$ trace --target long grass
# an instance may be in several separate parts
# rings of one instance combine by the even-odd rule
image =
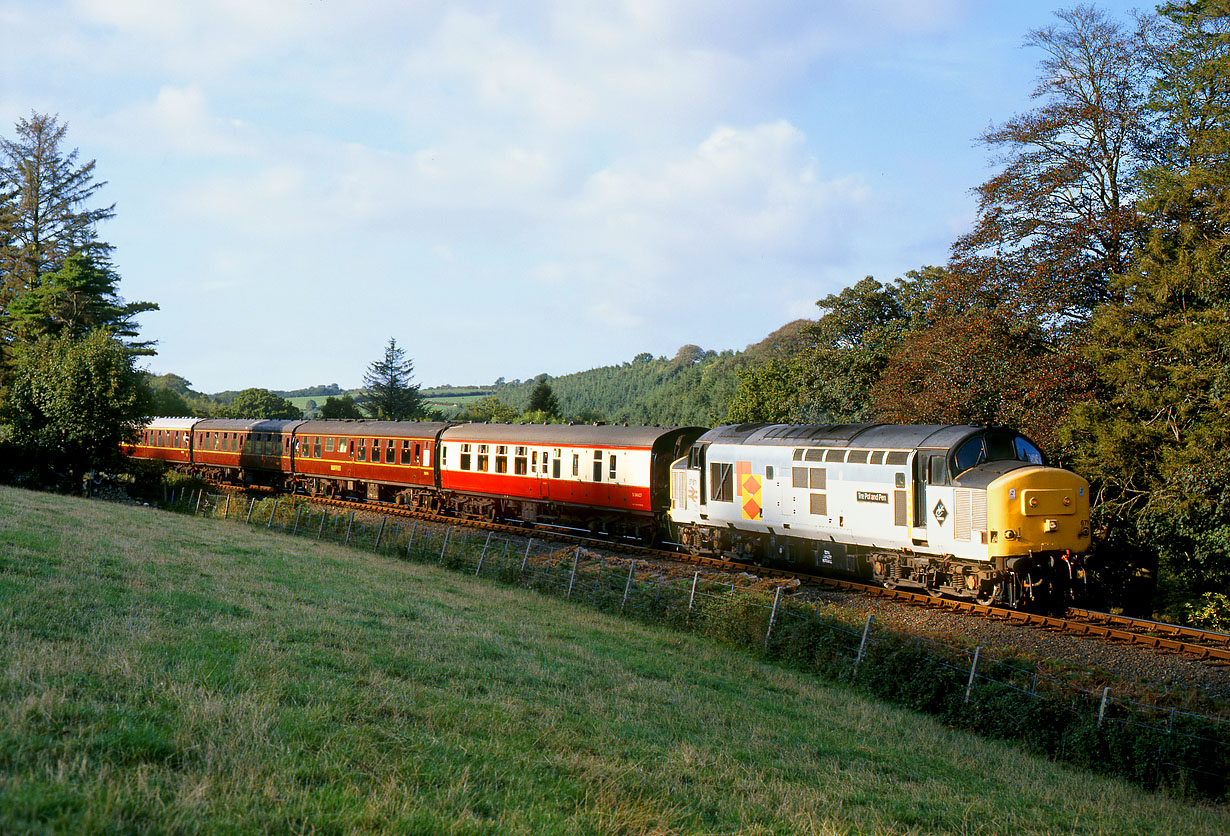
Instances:
[[[688,833],[1220,834],[1230,830],[1226,810],[1189,806],[1048,763],[756,660],[694,636],[645,627],[523,590],[276,533],[124,506],[0,489],[0,833],[396,833],[655,834]]]

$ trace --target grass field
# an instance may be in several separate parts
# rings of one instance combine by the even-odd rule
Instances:
[[[277,534],[145,509],[0,489],[0,833],[388,833],[659,834],[682,833],[1222,834],[1230,831],[1227,810],[1190,806],[1048,763],[753,659],[694,637],[646,627],[511,587]]]

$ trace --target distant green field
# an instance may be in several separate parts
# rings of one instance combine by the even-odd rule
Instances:
[[[983,740],[688,635],[625,621],[522,589],[220,521],[0,487],[0,833],[781,834],[1225,834],[1230,828],[1225,809],[1190,806],[1021,754],[1017,748]]]

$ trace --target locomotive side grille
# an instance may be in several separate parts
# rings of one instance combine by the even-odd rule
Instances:
[[[972,508],[971,510],[971,491],[958,489],[955,493],[954,524],[953,535],[955,540],[967,543],[970,539]]]
[[[985,490],[972,492],[972,527],[974,531],[985,532],[988,530],[987,493]]]

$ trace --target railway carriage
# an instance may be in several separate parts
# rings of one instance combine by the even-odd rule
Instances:
[[[1079,560],[1090,544],[1088,482],[1066,471],[1046,466],[1041,452],[1028,439],[1005,428],[972,426],[834,425],[740,425],[719,427],[703,435],[673,467],[671,519],[680,543],[693,552],[707,551],[742,559],[796,563],[894,586],[911,586],[930,592],[1011,604],[1064,601],[1081,575]]]
[[[195,471],[206,478],[236,480],[242,483],[282,488],[286,477],[292,470],[292,440],[295,429],[303,421],[262,419],[202,419],[193,426],[192,461]]]
[[[450,424],[443,422],[343,421],[318,420],[301,423],[296,429],[294,443],[294,486],[312,495],[336,496],[344,493],[426,509],[438,509],[435,458],[440,434]]]
[[[158,417],[150,420],[139,432],[135,443],[122,445],[121,449],[124,454],[132,457],[166,462],[173,465],[181,465],[191,462],[191,435],[193,427],[201,420],[196,418]]]
[[[656,537],[669,504],[669,467],[704,429],[691,427],[636,427],[597,425],[556,425],[460,424],[442,432],[439,465],[440,486],[446,505],[463,515],[582,527],[595,532],[650,541]]]

